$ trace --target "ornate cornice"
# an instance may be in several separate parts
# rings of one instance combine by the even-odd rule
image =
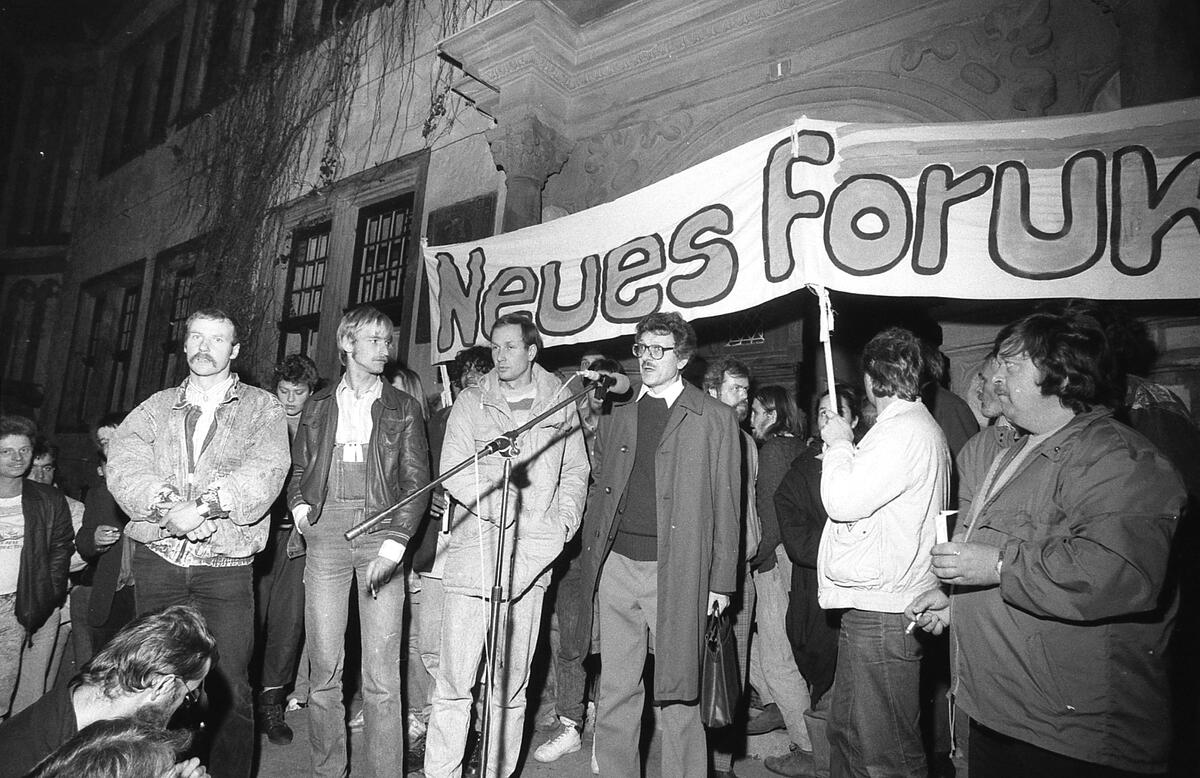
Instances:
[[[775,0],[745,8],[732,3],[734,10],[720,17],[690,28],[686,26],[681,31],[634,50],[606,60],[597,65],[570,72],[554,59],[539,50],[525,50],[484,71],[484,75],[489,84],[502,85],[516,74],[533,71],[566,90],[572,91],[591,86],[608,79],[639,70],[689,51],[693,51],[712,41],[720,39],[790,13],[798,8],[812,4],[812,0]]]

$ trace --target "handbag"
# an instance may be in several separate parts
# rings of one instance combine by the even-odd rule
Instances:
[[[701,674],[700,712],[703,724],[709,728],[719,728],[728,726],[734,722],[738,709],[742,692],[735,639],[729,617],[724,614],[717,616],[709,614],[704,641]]]

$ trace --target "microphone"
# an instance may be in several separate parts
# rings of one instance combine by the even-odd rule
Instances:
[[[630,379],[624,374],[605,371],[585,370],[578,373],[581,377],[590,382],[595,386],[598,399],[603,399],[610,390],[619,395],[627,393],[631,387]]]

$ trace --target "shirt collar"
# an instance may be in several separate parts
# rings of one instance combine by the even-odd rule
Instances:
[[[377,377],[368,390],[361,395],[357,395],[353,389],[349,385],[344,375],[338,385],[336,392],[339,398],[344,397],[350,400],[360,402],[368,399],[373,400],[381,398],[382,392],[383,382],[381,378]]]
[[[664,386],[652,389],[643,383],[640,389],[637,400],[648,394],[652,397],[664,400],[670,408],[682,393],[684,386],[681,375],[677,375],[673,381]]]
[[[187,403],[202,406],[208,405],[213,406],[220,404],[226,397],[237,377],[232,373],[220,383],[206,390],[203,389],[190,379],[186,386],[184,398]]]

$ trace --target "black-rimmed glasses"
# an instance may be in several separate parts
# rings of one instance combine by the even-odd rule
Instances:
[[[665,347],[661,345],[634,343],[631,350],[635,357],[640,358],[643,354],[648,352],[650,357],[655,360],[661,360],[665,352],[675,350],[675,347]]]

